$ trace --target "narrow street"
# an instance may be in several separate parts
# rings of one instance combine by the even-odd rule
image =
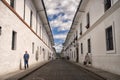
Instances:
[[[22,80],[103,80],[103,79],[94,74],[90,73],[92,72],[87,72],[86,70],[82,70],[84,69],[79,67],[78,66],[71,63],[67,62],[63,60],[58,60],[60,59],[53,61],[52,61],[41,68],[32,73],[28,75],[23,78],[19,79]]]

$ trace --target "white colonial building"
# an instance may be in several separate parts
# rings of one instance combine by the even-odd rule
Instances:
[[[54,43],[53,42],[53,37],[50,26],[48,21],[47,16],[44,5],[43,0],[0,0],[0,75],[6,74],[20,69],[22,67],[23,69],[24,65],[23,58],[23,53],[24,55],[25,51],[29,51],[28,52],[30,56],[29,63],[31,66],[49,59],[53,57],[55,52],[53,48]]]
[[[80,62],[78,63],[83,63],[85,59],[85,56],[88,52],[92,63],[91,67],[92,66],[107,71],[118,74],[120,75],[120,0],[81,0],[76,13],[70,30],[67,36],[66,40],[64,44],[64,47],[62,51],[63,56],[69,56],[71,61]]]

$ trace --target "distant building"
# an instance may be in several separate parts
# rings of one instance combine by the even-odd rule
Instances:
[[[30,53],[30,58],[29,63],[32,67],[33,63],[34,65],[49,59],[51,56],[53,57],[55,50],[54,52],[53,46],[54,44],[53,37],[49,23],[47,19],[47,17],[44,4],[43,5],[43,0],[0,0],[0,75],[6,74],[17,70],[22,67],[22,69],[24,65],[23,60],[23,55],[25,51],[28,51],[29,55]]]
[[[88,52],[91,59],[92,66],[107,71],[118,74],[120,75],[120,0],[81,0],[78,9],[76,13],[70,30],[67,36],[66,40],[64,44],[64,48],[62,51],[63,55],[65,56],[69,56],[71,61],[73,61],[78,62],[83,64],[83,63],[85,59],[85,56]]]

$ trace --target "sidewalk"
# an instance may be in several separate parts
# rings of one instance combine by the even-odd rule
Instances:
[[[86,66],[82,64],[78,63],[76,63],[72,62],[72,63],[77,65],[88,71],[89,71],[99,76],[100,77],[101,77],[105,80],[120,80],[120,75],[115,74],[105,71],[95,68],[94,68],[90,66]]]
[[[49,62],[51,61],[44,61],[46,62],[41,62],[37,64],[39,65],[34,65],[29,68],[30,69],[22,70],[18,70],[18,71],[7,74],[1,77],[0,76],[0,80],[17,80],[29,74],[34,71],[43,66]]]

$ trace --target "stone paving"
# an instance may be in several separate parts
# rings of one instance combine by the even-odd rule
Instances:
[[[18,79],[21,80],[104,80],[104,79],[96,75],[91,73],[92,72],[87,71],[80,67],[78,67],[78,66],[68,62],[61,60],[54,60],[56,61],[52,61],[41,68],[24,77],[25,78]]]
[[[43,61],[45,62],[41,62],[37,64],[29,66],[29,68],[25,70],[24,69],[15,71],[16,72],[13,72],[0,76],[0,80],[18,80],[23,77],[33,72],[37,69],[38,69],[43,66],[50,62],[51,61]]]

